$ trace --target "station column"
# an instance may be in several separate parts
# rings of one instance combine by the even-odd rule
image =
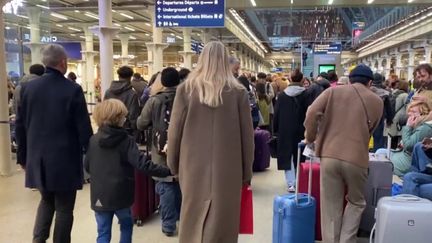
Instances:
[[[201,38],[204,45],[205,45],[209,42],[211,41],[212,37],[211,30],[207,29],[204,29],[201,34]]]
[[[7,176],[11,175],[12,171],[11,146],[10,132],[9,117],[8,94],[7,83],[6,64],[5,45],[4,38],[0,38],[0,176]],[[3,11],[0,11],[0,36],[4,36],[4,15]],[[5,0],[0,0],[0,9],[4,6],[7,1]]]
[[[99,53],[94,51],[94,38],[93,34],[90,29],[90,26],[86,26],[82,29],[84,30],[85,38],[85,51],[83,51],[83,53],[85,57],[85,73],[84,78],[87,85],[87,101],[91,103],[94,103],[95,99],[94,100],[95,94],[95,86],[94,79],[95,81],[94,68],[94,57]]]
[[[425,53],[425,62],[427,63],[431,63],[432,47],[431,45],[426,46],[424,47]]]
[[[114,65],[113,54],[113,37],[119,29],[112,26],[112,0],[98,0],[99,16],[99,26],[92,27],[91,30],[99,35],[100,47],[100,61],[101,83],[101,97],[103,97],[106,91],[109,87],[111,83],[114,78],[113,69]]]
[[[385,75],[385,79],[386,79],[390,76],[391,70],[391,61],[392,57],[391,56],[387,56],[385,59],[386,61],[386,65],[384,71]]]
[[[30,42],[25,44],[30,48],[31,52],[31,63],[34,64],[40,64],[41,62],[41,49],[43,45],[44,44],[39,41],[41,40],[40,33],[40,21],[41,9],[36,7],[32,7],[28,8],[28,13],[30,29]]]
[[[149,7],[150,15],[152,16],[153,34],[153,42],[151,43],[146,43],[147,49],[149,53],[150,51],[152,55],[149,55],[149,67],[151,62],[152,65],[152,69],[151,67],[152,72],[151,74],[162,70],[163,68],[163,52],[168,46],[168,44],[164,43],[163,42],[163,36],[162,29],[156,27],[155,14],[155,10],[154,6],[150,6],[152,7]]]
[[[183,51],[178,53],[181,54],[183,57],[183,66],[188,69],[191,70],[192,68],[192,58],[195,53],[195,52],[192,51],[191,47],[192,43],[191,34],[191,29],[188,28],[184,28],[183,31],[183,38],[184,44]]]
[[[396,61],[395,74],[399,76],[400,76],[401,71],[405,68],[402,65],[402,54],[398,54],[396,57]]]
[[[128,34],[120,34],[119,37],[121,41],[121,61],[123,66],[129,65],[128,64],[129,60],[130,60],[128,51],[129,39],[130,35]]]
[[[377,72],[381,74],[383,74],[384,69],[383,64],[384,58],[379,58],[377,59],[378,63]]]
[[[414,49],[410,49],[408,52],[409,56],[408,57],[408,68],[407,79],[410,80],[413,78],[413,74],[415,67],[415,57],[416,51]]]

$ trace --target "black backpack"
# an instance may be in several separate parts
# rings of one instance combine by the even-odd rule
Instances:
[[[168,136],[168,129],[172,110],[175,96],[175,92],[170,92],[168,93],[164,92],[156,95],[155,97],[161,104],[161,109],[154,111],[153,116],[153,125],[152,123],[153,131],[153,145],[156,147],[159,154],[165,154],[164,148],[167,143]]]

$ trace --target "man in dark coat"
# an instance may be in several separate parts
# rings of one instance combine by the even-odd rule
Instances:
[[[128,114],[127,119],[123,127],[128,131],[130,135],[133,135],[137,129],[136,125],[137,119],[140,114],[140,110],[138,98],[137,93],[132,88],[131,79],[133,75],[133,69],[127,66],[121,66],[117,72],[119,77],[119,81],[112,81],[110,88],[106,91],[104,99],[108,99],[112,98],[120,100],[124,103],[128,110]]]
[[[295,70],[291,76],[292,83],[282,92],[278,96],[275,108],[274,121],[274,131],[278,137],[277,157],[278,167],[279,170],[285,170],[285,173],[288,189],[293,192],[295,183],[294,173],[295,169],[291,165],[293,160],[294,167],[296,167],[297,159],[297,150],[298,144],[304,137],[304,128],[303,124],[308,105],[308,95],[305,88],[302,86],[301,82],[303,78],[303,74],[299,70]]]
[[[38,189],[42,196],[37,213],[33,234],[33,243],[45,242],[49,238],[50,228],[54,214],[56,214],[53,243],[69,243],[71,239],[70,234],[73,223],[73,212],[77,190],[82,189],[83,175],[83,154],[88,145],[92,132],[90,120],[83,92],[79,85],[70,81],[64,77],[67,69],[67,55],[63,47],[59,45],[51,44],[44,47],[42,51],[42,61],[46,68],[46,75],[24,84],[21,91],[21,103],[16,122],[16,131],[18,147],[17,161],[26,171],[26,187]]]

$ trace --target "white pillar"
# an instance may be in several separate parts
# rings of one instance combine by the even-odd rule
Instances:
[[[169,44],[163,43],[163,33],[161,28],[157,28],[155,22],[155,17],[154,6],[150,6],[149,8],[149,12],[151,16],[153,29],[153,42],[151,43],[146,43],[147,48],[148,52],[151,52],[151,56],[150,54],[148,59],[149,67],[151,64],[151,68],[148,69],[152,71],[151,75],[163,69],[163,50],[167,48]]]
[[[383,74],[384,69],[383,64],[384,58],[379,58],[377,59],[378,61],[378,65],[377,72],[381,74]]]
[[[83,79],[85,79],[87,95],[87,101],[90,103],[94,103],[95,91],[95,86],[94,82],[95,78],[94,71],[94,58],[97,54],[98,53],[94,51],[94,37],[92,31],[90,30],[90,26],[86,26],[82,29],[84,30],[85,38],[85,48],[83,52],[85,61],[85,74],[83,75]]]
[[[400,78],[401,72],[404,68],[402,64],[402,54],[397,54],[396,59],[396,61],[395,74],[399,76]]]
[[[386,80],[388,78],[389,78],[391,70],[391,56],[389,56],[385,58],[386,62],[386,65],[384,71]]]
[[[183,38],[184,44],[183,51],[178,53],[183,56],[183,66],[188,69],[191,70],[192,68],[192,58],[195,53],[191,49],[192,40],[191,37],[191,29],[187,28],[184,28],[183,31]]]
[[[212,36],[211,31],[210,29],[204,29],[201,34],[201,39],[204,45],[211,41],[212,40]]]
[[[408,72],[407,77],[411,77],[413,76],[413,74],[415,67],[415,57],[416,51],[412,49],[408,51],[409,56],[408,59]],[[409,79],[411,78],[407,78]]]
[[[121,58],[122,64],[123,66],[127,66],[130,59],[129,56],[128,49],[129,39],[130,35],[128,34],[120,34],[119,37],[121,41]]]
[[[425,53],[425,62],[430,64],[431,63],[432,47],[432,46],[428,45],[430,46],[426,46],[424,47]]]
[[[11,175],[12,171],[11,147],[10,132],[9,117],[8,94],[7,83],[6,64],[5,45],[4,38],[0,38],[0,176],[7,176]],[[4,37],[4,15],[3,11],[0,11],[0,36]],[[0,9],[4,6],[7,1],[5,0],[0,0]]]
[[[96,32],[99,36],[100,48],[100,61],[101,83],[101,97],[103,97],[106,91],[109,87],[111,83],[114,78],[113,71],[114,64],[113,55],[113,37],[118,30],[119,29],[112,26],[112,0],[98,0],[99,16],[99,26],[90,28],[91,30]]]
[[[30,41],[29,43],[25,43],[31,50],[31,63],[34,64],[40,64],[41,62],[41,49],[43,45],[44,44],[39,41],[41,40],[40,33],[40,21],[41,9],[36,7],[32,7],[28,8],[28,13],[30,29]]]

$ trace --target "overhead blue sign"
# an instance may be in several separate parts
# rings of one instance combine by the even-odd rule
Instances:
[[[203,48],[204,48],[204,45],[201,43],[194,41],[192,41],[191,46],[192,52],[193,50],[196,54],[200,54],[201,53]]]
[[[282,72],[283,70],[283,68],[281,67],[275,67],[271,69],[271,73],[272,71],[273,73],[276,72]]]
[[[342,45],[340,44],[315,44],[314,47],[314,54],[320,55],[334,55],[341,54],[342,50]]]
[[[209,27],[219,28],[224,27],[225,11],[225,0],[202,0],[198,1],[176,0],[156,0],[155,10],[156,22],[155,20],[156,27],[196,27],[200,28]]]

